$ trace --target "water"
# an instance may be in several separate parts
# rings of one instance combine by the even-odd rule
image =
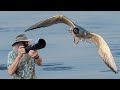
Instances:
[[[115,59],[118,69],[119,71],[120,67],[120,36],[120,29],[120,12],[118,11],[60,11],[62,12],[54,11],[0,11],[0,63],[0,67],[2,67],[0,70],[0,79],[9,79],[12,77],[8,75],[6,68],[7,56],[8,53],[11,49],[11,45],[14,39],[18,34],[25,33],[27,37],[33,39],[33,42],[38,42],[36,41],[40,38],[44,38],[46,40],[47,44],[46,48],[39,50],[39,53],[43,59],[43,65],[41,66],[37,66],[36,64],[36,72],[38,79],[119,79],[120,77],[120,73],[116,74],[113,73],[103,62],[98,55],[97,49],[93,43],[89,44],[91,43],[82,42],[77,45],[74,44],[72,36],[66,31],[70,28],[67,25],[63,24],[57,24],[49,27],[43,28],[28,32],[23,31],[33,24],[39,21],[47,18],[51,16],[58,15],[62,13],[69,18],[75,23],[79,25],[87,30],[98,34],[102,36],[108,44]]]

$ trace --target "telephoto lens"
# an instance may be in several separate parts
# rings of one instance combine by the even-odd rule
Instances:
[[[46,44],[46,41],[43,39],[39,39],[37,43],[32,45],[27,45],[29,46],[25,47],[26,54],[27,53],[31,50],[38,50],[44,48],[45,48]]]

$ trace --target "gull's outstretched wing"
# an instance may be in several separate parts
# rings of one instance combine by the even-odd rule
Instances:
[[[62,15],[58,15],[60,16],[54,16],[49,18],[45,20],[43,20],[33,25],[26,30],[25,31],[25,32],[28,31],[39,28],[43,27],[47,27],[53,25],[54,24],[61,23],[68,24],[66,25],[71,26],[69,27],[73,29],[75,26],[73,22],[69,19],[66,17]]]
[[[77,35],[73,33],[73,30],[72,32],[72,33],[74,37],[74,38],[78,38],[78,41],[82,39],[81,38],[89,39],[91,41],[95,43],[98,49],[99,56],[101,57],[104,62],[112,71],[116,73],[118,72],[117,67],[115,63],[115,61],[112,55],[108,45],[107,44],[101,36],[94,33],[88,33],[86,36],[84,32],[84,31],[86,31],[81,28],[80,34],[76,36]],[[33,25],[26,30],[24,31],[28,31],[39,28],[51,26],[51,25],[61,23],[68,24],[66,25],[70,26],[70,30],[71,28],[72,30],[77,26],[70,20],[66,17],[62,15],[58,15],[60,16],[54,16],[47,19],[39,22]]]
[[[100,57],[101,57],[104,62],[113,72],[118,73],[117,67],[116,66],[115,61],[112,55],[108,45],[107,44],[101,36],[97,34],[93,33],[89,33],[88,36],[89,38],[90,36],[89,40],[95,43],[97,48],[98,48],[98,52]]]

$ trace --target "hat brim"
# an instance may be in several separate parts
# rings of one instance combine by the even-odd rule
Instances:
[[[19,42],[21,42],[24,41],[22,42],[28,41],[32,41],[32,39],[27,39],[29,40],[20,40],[13,43],[12,46]]]

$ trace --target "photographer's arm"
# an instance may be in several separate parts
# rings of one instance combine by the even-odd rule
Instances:
[[[33,59],[35,59],[35,63],[39,65],[43,64],[42,63],[42,58],[38,55]]]
[[[22,57],[17,56],[13,63],[8,67],[8,73],[11,75],[13,75],[14,71],[15,72],[20,61],[20,58]]]
[[[23,47],[25,46],[20,46],[18,49],[18,54],[16,58],[12,64],[8,67],[8,73],[11,75],[13,75],[16,70],[21,58],[25,52],[24,48]]]

